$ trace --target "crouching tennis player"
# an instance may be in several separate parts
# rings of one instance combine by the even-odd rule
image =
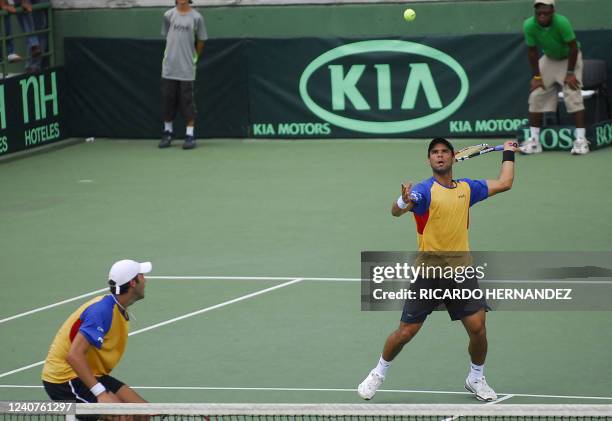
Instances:
[[[96,297],[84,304],[68,317],[57,333],[50,347],[42,373],[42,379],[45,390],[52,400],[98,403],[142,403],[147,402],[131,388],[110,375],[111,371],[119,362],[126,348],[129,326],[129,315],[126,309],[135,302],[144,298],[145,280],[144,274],[149,273],[153,267],[150,262],[140,263],[130,260],[122,260],[113,264],[109,273],[110,294]]]

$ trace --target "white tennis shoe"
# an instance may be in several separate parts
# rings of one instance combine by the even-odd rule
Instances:
[[[370,400],[375,394],[383,382],[385,378],[377,373],[373,369],[369,374],[357,388],[357,392],[360,397],[366,400]]]
[[[488,385],[484,376],[478,379],[472,380],[468,377],[465,383],[465,389],[470,392],[474,393],[477,399],[483,401],[488,401],[488,402],[497,400],[497,396],[493,389]]]
[[[571,152],[572,155],[584,155],[588,153],[589,153],[590,149],[589,148],[589,142],[584,138],[578,138],[574,140],[573,146]]]
[[[542,147],[538,139],[534,137],[530,137],[530,138],[524,141],[519,148],[520,152],[524,154],[534,154],[541,153],[542,151]]]

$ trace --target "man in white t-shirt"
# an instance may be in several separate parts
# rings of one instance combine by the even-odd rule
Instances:
[[[197,62],[204,48],[204,41],[208,38],[203,16],[191,7],[192,0],[176,0],[176,7],[165,12],[162,27],[162,35],[166,37],[166,46],[162,66],[161,90],[162,94],[162,114],[164,125],[162,138],[159,144],[160,149],[170,147],[173,137],[173,122],[179,109],[186,122],[187,129],[183,149],[192,149],[196,146],[194,132],[196,113],[194,86]]]

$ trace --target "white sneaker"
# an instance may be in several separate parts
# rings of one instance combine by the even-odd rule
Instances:
[[[364,380],[358,387],[357,392],[360,397],[366,400],[370,400],[374,396],[376,392],[383,382],[385,378],[379,374],[372,370],[369,374]]]
[[[573,147],[570,154],[574,155],[583,155],[589,153],[590,149],[589,148],[589,142],[584,138],[578,138],[574,140]]]
[[[465,389],[470,392],[474,393],[477,399],[483,401],[493,401],[497,400],[497,396],[493,389],[488,385],[486,381],[484,376],[478,379],[472,380],[468,377],[465,383]]]
[[[12,54],[8,54],[7,58],[9,63],[15,63],[20,61],[23,60],[22,57],[15,53],[10,53]]]
[[[541,153],[542,151],[542,147],[538,139],[533,137],[531,137],[523,142],[519,148],[520,152],[524,154],[534,154]]]

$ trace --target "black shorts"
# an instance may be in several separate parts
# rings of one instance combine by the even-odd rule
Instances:
[[[405,323],[422,323],[433,310],[446,308],[446,309],[452,321],[460,320],[467,316],[475,313],[483,308],[487,311],[490,309],[484,297],[480,298],[471,297],[466,299],[447,299],[421,298],[422,291],[433,293],[434,290],[452,293],[458,291],[466,290],[469,291],[480,290],[476,279],[467,280],[462,283],[458,283],[451,279],[419,279],[410,286],[410,291],[415,291],[415,298],[405,300],[401,321]]]
[[[43,380],[43,384],[46,392],[53,401],[71,401],[93,403],[97,403],[97,398],[93,395],[89,389],[79,378],[76,378],[64,383],[51,383]],[[97,377],[98,382],[102,384],[109,392],[116,393],[124,384],[124,383],[109,375],[104,375],[106,376]]]
[[[194,85],[194,81],[183,81],[161,78],[162,109],[162,115],[163,121],[174,121],[179,110],[183,118],[187,121],[195,120],[197,114],[195,102]]]

